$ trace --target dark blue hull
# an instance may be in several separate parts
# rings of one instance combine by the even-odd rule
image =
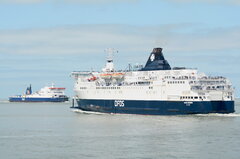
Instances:
[[[77,100],[78,106],[79,107],[74,107],[86,111],[91,111],[109,113],[135,114],[156,115],[177,115],[196,114],[219,113],[232,113],[235,111],[234,108],[234,101],[145,101],[143,100],[139,101],[133,100],[92,100],[80,99],[82,100]]]
[[[10,97],[9,100],[11,102],[63,102],[68,101],[68,98],[67,97],[61,98],[31,98],[25,97],[27,98],[19,97]]]

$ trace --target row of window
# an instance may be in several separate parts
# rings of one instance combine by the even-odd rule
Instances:
[[[148,85],[152,84],[152,82],[146,81],[138,81],[140,82],[136,82],[126,83],[128,82],[121,84],[124,85]]]
[[[120,89],[120,87],[96,87],[96,89]]]
[[[177,77],[173,76],[166,76],[163,78],[168,79],[196,79],[196,77],[194,76],[181,76]]]
[[[204,96],[181,96],[180,99],[206,99],[206,97]]]
[[[121,87],[96,87],[96,89],[121,89]],[[131,88],[132,89],[134,88],[139,89],[143,89],[143,87],[126,87],[124,88],[130,89]],[[80,89],[87,89],[87,87],[80,87]],[[153,89],[152,85],[150,88],[149,86],[149,89]]]
[[[168,81],[168,84],[185,84],[185,81]]]

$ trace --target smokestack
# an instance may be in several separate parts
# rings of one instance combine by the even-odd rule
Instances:
[[[142,71],[159,70],[171,70],[171,68],[167,61],[164,57],[162,52],[162,48],[154,48],[148,59],[148,60],[145,66],[142,70]]]

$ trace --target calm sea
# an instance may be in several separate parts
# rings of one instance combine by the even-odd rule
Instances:
[[[154,158],[158,159],[179,158],[189,159],[193,158],[214,159],[240,159],[240,100],[236,100],[236,113],[227,115],[221,115],[217,114],[205,115],[173,116],[155,116],[133,115],[92,114],[80,113],[74,112],[70,109],[71,103],[18,103],[0,102],[0,159],[82,159],[87,158],[110,159],[123,159],[136,158],[143,159]]]

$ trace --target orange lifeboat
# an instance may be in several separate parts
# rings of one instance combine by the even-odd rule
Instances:
[[[104,79],[108,79],[112,78],[112,74],[111,73],[108,73],[104,74],[100,74],[100,77]]]
[[[123,78],[124,74],[125,73],[115,73],[111,75],[113,76],[112,77],[116,79],[120,79]]]
[[[125,73],[106,73],[104,74],[100,74],[100,77],[104,79],[111,79],[111,78],[115,79],[119,79],[123,78],[124,74]]]

